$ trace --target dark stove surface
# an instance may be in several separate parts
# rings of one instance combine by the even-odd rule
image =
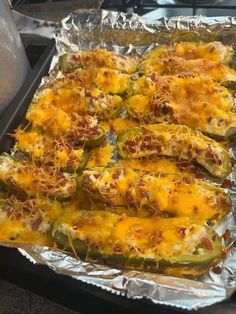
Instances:
[[[236,0],[102,0],[81,0],[79,1],[73,0],[13,0],[14,8],[18,8],[20,12],[28,14],[29,15],[32,10],[32,16],[41,18],[45,15],[45,19],[50,20],[51,16],[55,21],[55,12],[52,14],[46,10],[47,6],[56,10],[60,16],[59,11],[63,11],[63,8],[67,8],[71,7],[72,10],[78,8],[98,8],[101,4],[101,8],[111,10],[117,10],[130,13],[134,12],[140,15],[145,15],[145,19],[157,19],[157,18],[188,15],[189,16],[198,15],[211,16],[236,16]],[[23,12],[21,10],[24,8]]]
[[[108,9],[117,9],[128,13],[134,12],[143,15],[151,12],[150,18],[156,17],[154,18],[168,17],[182,15],[194,15],[217,16],[231,16],[236,15],[236,0],[171,0],[124,0],[116,1],[104,0],[102,7]]]

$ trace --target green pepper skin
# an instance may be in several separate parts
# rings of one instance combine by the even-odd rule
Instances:
[[[181,125],[155,124],[157,125],[138,127],[122,131],[117,137],[116,144],[118,153],[122,159],[141,158],[151,156],[163,156],[179,158],[180,159],[194,161],[198,163],[202,166],[215,177],[223,178],[229,175],[232,170],[231,156],[226,149],[214,140],[207,137],[200,133],[200,132]],[[147,137],[151,137],[149,145],[142,149],[144,141]],[[137,154],[138,141],[141,148]],[[168,135],[168,141],[166,139]]]
[[[217,240],[215,241],[213,249],[207,254],[202,256],[196,255],[189,255],[185,256],[178,260],[168,261],[163,259],[159,261],[150,258],[132,257],[127,257],[121,254],[107,255],[101,251],[97,249],[91,248],[85,242],[78,239],[73,240],[72,243],[77,255],[82,259],[89,261],[103,262],[111,266],[125,268],[129,268],[129,267],[142,270],[148,270],[158,272],[158,268],[163,270],[170,267],[181,268],[181,267],[190,269],[195,267],[201,269],[209,268],[212,262],[218,258],[222,252],[222,245],[220,237],[217,237]],[[68,237],[61,232],[57,231],[54,234],[54,239],[60,248],[67,251],[72,251],[70,243]]]
[[[83,234],[84,239],[75,236],[75,238],[68,236],[70,228],[73,235],[73,230],[76,230],[77,226],[75,227],[73,223],[70,225],[67,224],[66,230],[69,230],[67,235],[62,229],[63,221],[63,216],[54,225],[52,233],[54,240],[61,249],[75,253],[77,256],[86,261],[99,262],[104,263],[110,266],[127,269],[132,268],[130,269],[146,270],[154,272],[168,273],[175,270],[177,276],[192,275],[192,276],[199,275],[209,270],[213,262],[219,258],[222,252],[222,243],[221,238],[212,231],[207,229],[207,238],[209,239],[211,247],[207,248],[201,246],[201,254],[194,254],[180,255],[177,257],[170,258],[167,260],[162,258],[158,259],[147,257],[143,254],[140,256],[134,252],[131,254],[126,255],[123,253],[107,250],[103,247],[102,242],[97,241],[97,243],[90,244],[90,231],[86,232],[84,228]],[[76,213],[78,214],[73,216],[77,218],[73,221],[78,221],[84,211]],[[91,215],[89,219],[96,217],[93,211],[87,211],[87,215]],[[100,223],[107,223],[106,219]],[[79,221],[77,225],[81,225]],[[115,224],[113,228],[117,228]],[[135,217],[134,219],[134,226],[135,224]],[[82,223],[82,229],[83,227],[83,221]]]
[[[99,135],[95,136],[92,138],[87,139],[83,141],[79,142],[79,144],[84,144],[85,147],[92,148],[99,146],[104,140],[106,136],[104,130],[100,127],[98,127],[98,129]]]
[[[75,63],[71,62],[70,61],[69,54],[63,54],[63,55],[59,57],[58,64],[59,68],[62,72],[67,73],[74,71],[77,67]]]
[[[236,78],[233,80],[229,80],[222,83],[222,85],[231,90],[234,91],[236,90]]]
[[[66,167],[60,168],[60,171],[63,172],[72,173],[76,172],[76,173],[80,174],[86,166],[88,162],[89,158],[89,153],[85,152],[84,151],[81,157],[81,162],[79,166],[75,169],[76,168],[68,166]]]
[[[126,159],[130,159],[134,158],[131,154],[123,150],[123,145],[126,141],[131,139],[137,136],[141,136],[143,135],[143,131],[142,128],[140,128],[136,127],[131,129],[125,130],[119,133],[116,140],[116,144],[118,153],[121,158]]]

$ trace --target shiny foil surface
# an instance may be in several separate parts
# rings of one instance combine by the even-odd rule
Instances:
[[[53,59],[49,78],[43,79],[42,85],[46,84],[55,76],[60,76],[57,66],[58,56],[66,51],[87,50],[98,47],[116,51],[126,55],[135,54],[139,55],[156,45],[171,41],[196,40],[211,41],[218,40],[231,45],[236,49],[236,17],[223,17],[209,18],[200,16],[194,17],[179,17],[168,19],[152,20],[147,23],[136,15],[128,15],[119,12],[105,11],[82,11],[76,15],[72,14],[63,20],[60,28],[56,30],[55,36],[58,54]],[[101,288],[111,293],[127,296],[132,299],[150,299],[153,303],[166,305],[188,310],[198,309],[221,301],[230,297],[236,289],[236,250],[230,250],[226,258],[218,265],[218,271],[212,270],[207,274],[197,279],[186,279],[145,272],[114,269],[107,266],[84,262],[65,254],[59,250],[36,246],[18,247],[20,252],[34,263],[47,265],[57,273],[69,275],[75,279]],[[231,232],[231,239],[227,240],[225,247],[232,246],[236,240],[236,229],[234,215],[236,200],[236,190],[233,186],[229,191],[234,205],[231,212],[216,230],[221,236],[228,228]],[[236,173],[235,168],[229,179],[234,181]],[[232,150],[232,154],[236,158],[236,151]]]

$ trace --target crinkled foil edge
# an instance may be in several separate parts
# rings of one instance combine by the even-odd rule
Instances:
[[[58,54],[52,60],[50,76],[60,75],[57,65],[58,57],[66,51],[86,50],[96,47],[101,47],[121,52],[128,55],[134,52],[140,54],[154,45],[172,40],[204,40],[208,41],[219,40],[235,46],[236,40],[236,17],[221,17],[209,18],[200,16],[194,17],[182,17],[154,20],[146,22],[136,14],[128,15],[118,12],[89,10],[76,14],[72,14],[63,20],[60,28],[56,30],[55,35]],[[208,306],[230,297],[236,289],[236,251],[231,251],[226,259],[220,265],[222,271],[219,275],[212,271],[197,280],[186,279],[138,271],[126,271],[112,268],[102,265],[86,263],[55,249],[36,246],[19,246],[19,251],[32,262],[47,265],[57,273],[68,275],[76,279],[101,288],[112,293],[134,299],[147,299],[156,304],[161,304],[188,310],[196,309]],[[233,211],[236,203],[235,192],[231,191],[232,200],[234,205],[232,211],[221,224],[218,229],[218,234],[223,234],[227,228],[231,231],[231,243],[236,241],[236,229]],[[42,80],[42,85],[47,84],[50,78]],[[229,179],[235,179],[235,170]]]

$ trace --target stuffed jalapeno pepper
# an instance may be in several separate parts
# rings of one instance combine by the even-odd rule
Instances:
[[[71,251],[78,256],[87,261],[103,262],[114,267],[130,268],[170,274],[178,276],[190,275],[194,276],[207,272],[215,260],[220,257],[222,250],[222,245],[220,237],[215,233],[202,224],[192,221],[188,218],[173,218],[165,219],[156,217],[146,218],[128,217],[124,215],[117,215],[109,212],[91,211],[81,211],[68,213],[58,219],[54,226],[52,234],[55,241],[62,249]]]
[[[35,130],[25,131],[19,128],[15,132],[14,136],[17,140],[14,150],[17,152],[25,153],[30,159],[40,165],[51,166],[58,170],[66,172],[79,172],[86,166],[88,159],[88,154],[82,146],[81,147],[73,148],[66,140],[63,136],[59,136],[58,138],[54,138],[44,133],[40,133]]]
[[[12,191],[17,195],[24,199],[30,197],[39,196],[48,197],[51,199],[55,199],[62,200],[70,198],[74,194],[76,190],[76,183],[75,176],[71,174],[62,172],[58,172],[54,167],[50,167],[46,169],[42,167],[38,167],[33,163],[26,160],[22,160],[20,161],[16,160],[11,156],[6,154],[0,155],[0,180],[3,186]]]
[[[43,104],[51,104],[69,114],[73,113],[77,113],[79,115],[88,115],[96,117],[100,120],[105,120],[117,116],[122,110],[123,105],[123,101],[121,97],[117,95],[111,95],[104,92],[96,88],[87,89],[78,86],[77,88],[70,87],[66,88],[47,88],[38,93],[36,98],[38,103]]]
[[[231,207],[231,201],[229,196],[222,189],[202,180],[195,179],[190,176],[163,174],[157,174],[143,171],[120,167],[105,168],[89,170],[85,170],[82,176],[79,180],[79,188],[86,192],[91,199],[101,201],[110,206],[122,207],[123,206],[136,209],[137,216],[142,208],[149,210],[150,215],[159,215],[163,217],[184,216],[206,221],[212,225],[222,219],[229,211]]]
[[[92,147],[101,144],[105,137],[105,134],[103,129],[97,125],[97,121],[94,117],[86,116],[79,116],[78,114],[74,113],[69,114],[51,104],[41,103],[32,103],[26,115],[26,119],[31,122],[33,127],[38,128],[42,132],[48,133],[50,135],[55,138],[59,138],[62,134],[68,142],[73,146],[77,146],[79,144],[83,144],[86,146],[90,146]]]
[[[160,156],[175,157],[181,160],[187,160],[196,162],[202,166],[215,177],[223,178],[230,174],[232,170],[231,156],[227,150],[219,143],[203,135],[199,132],[182,125],[156,124],[133,128],[124,131],[119,134],[116,141],[118,154],[124,159],[140,158],[152,156]]]
[[[137,64],[135,59],[133,58],[118,54],[112,51],[108,51],[103,49],[95,49],[91,51],[80,51],[72,53],[67,53],[61,56],[59,60],[59,67],[62,72],[72,72],[78,68],[91,67],[108,67],[106,68],[117,70],[121,72],[131,74],[135,72],[137,68]]]

